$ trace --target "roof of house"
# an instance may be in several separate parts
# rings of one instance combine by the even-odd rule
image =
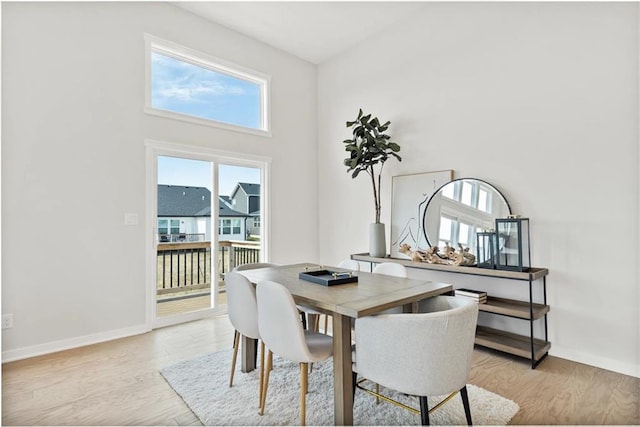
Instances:
[[[230,203],[227,202],[228,198],[227,200],[223,199],[224,196],[219,196],[219,217],[246,217],[250,216],[245,214],[231,208]]]
[[[201,187],[166,185],[158,185],[158,216],[163,217],[211,217],[211,192],[207,188]],[[247,215],[232,209],[227,196],[219,196],[219,217],[247,217]]]
[[[260,196],[260,184],[247,183],[243,183],[239,182],[232,193],[231,197],[233,198],[239,189],[242,189],[245,194],[250,195]]]
[[[194,217],[201,216],[211,216],[211,192],[205,187],[180,186],[172,185],[158,185],[158,216]]]

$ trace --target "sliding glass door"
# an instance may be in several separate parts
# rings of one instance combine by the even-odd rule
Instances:
[[[201,318],[226,311],[225,274],[237,265],[266,260],[265,205],[265,180],[268,162],[223,156],[217,156],[215,152],[195,149],[172,151],[172,144],[148,143],[148,217],[153,226],[148,245],[149,307],[148,320],[153,328]]]

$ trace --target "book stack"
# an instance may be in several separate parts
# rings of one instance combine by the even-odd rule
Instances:
[[[487,292],[470,289],[466,289],[462,288],[463,289],[455,289],[453,294],[457,297],[462,297],[470,299],[474,301],[479,304],[487,303]]]

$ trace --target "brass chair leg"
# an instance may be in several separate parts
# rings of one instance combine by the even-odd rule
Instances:
[[[269,349],[268,353],[266,367],[264,377],[264,382],[261,397],[261,403],[259,413],[261,415],[263,415],[266,404],[266,399],[268,387],[270,373],[272,366],[273,353]]]
[[[230,379],[229,383],[229,387],[231,387],[233,383],[235,369],[236,363],[239,344],[240,338],[240,334],[236,329],[234,336],[233,349],[233,353],[231,367]]]
[[[305,427],[306,413],[306,396],[308,385],[308,368],[307,363],[300,363],[301,386],[300,395],[300,425]]]
[[[265,357],[264,358],[265,347],[264,342],[261,341],[260,348],[260,363],[259,370],[260,368],[259,375],[259,406],[261,405],[262,401],[263,387],[264,379],[265,365],[264,367]]]

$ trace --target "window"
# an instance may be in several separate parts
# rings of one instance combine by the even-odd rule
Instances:
[[[263,74],[151,36],[145,34],[146,46],[147,76],[145,112],[156,115],[203,124],[270,136],[268,101],[270,77]]]
[[[179,219],[157,219],[158,237],[158,241],[162,243],[172,242],[172,235],[179,235],[181,222]]]
[[[253,226],[256,228],[260,227],[260,217],[254,217],[253,220]]]
[[[158,219],[158,234],[180,234],[180,220],[174,219]]]
[[[236,235],[241,233],[241,219],[220,219],[219,224],[219,235],[227,235],[236,234]]]

